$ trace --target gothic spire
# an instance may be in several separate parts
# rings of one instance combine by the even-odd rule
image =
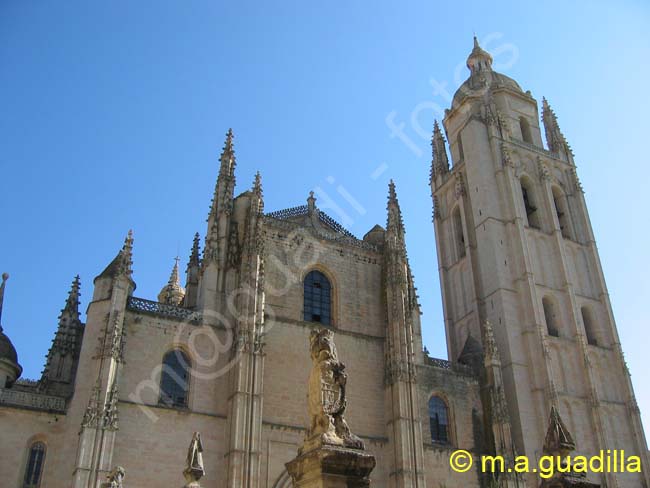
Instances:
[[[432,159],[430,175],[430,182],[435,179],[436,175],[448,172],[449,170],[449,164],[445,144],[445,140],[437,120],[435,120],[431,143],[432,149]]]
[[[230,214],[235,184],[235,171],[236,161],[233,141],[234,137],[232,129],[229,129],[226,135],[226,139],[224,145],[220,158],[220,167],[218,176],[214,191],[210,212],[208,218],[208,231],[206,237],[206,241],[212,237],[212,235],[216,230],[214,225],[218,216],[224,212]]]
[[[179,258],[177,256],[168,282],[161,290],[158,296],[158,301],[161,303],[169,304],[177,306],[182,302],[185,295],[185,289],[181,286],[178,267]]]
[[[263,213],[264,204],[263,201],[263,192],[261,175],[259,171],[257,171],[254,179],[253,186],[252,190],[253,194],[257,196],[259,200],[259,204],[258,213]]]
[[[398,200],[394,183],[392,178],[389,183],[389,192],[387,208],[387,217],[386,238],[391,248],[400,250],[405,254],[405,242],[404,238],[405,232],[401,211]]]
[[[79,275],[76,275],[72,283],[65,306],[62,313],[68,313],[72,315],[75,319],[79,319],[79,309],[80,283],[80,279]]]
[[[64,306],[59,317],[57,330],[46,358],[46,363],[39,384],[39,389],[48,393],[68,397],[72,395],[84,330],[84,324],[80,321],[79,308],[80,286],[80,279],[78,274],[73,281]]]
[[[201,263],[200,258],[200,254],[199,233],[197,232],[194,237],[192,248],[186,270],[186,278],[185,293],[183,301],[183,306],[190,308],[194,307],[196,304]]]
[[[232,128],[229,128],[226,137],[225,143],[220,158],[220,175],[225,175],[233,177],[236,164],[236,161],[233,143],[234,134],[233,133]]]
[[[134,242],[132,230],[129,230],[124,242],[124,245],[113,260],[95,279],[108,277],[113,278],[119,276],[127,276],[130,280],[132,273],[132,260],[133,242]]]
[[[188,269],[194,266],[198,266],[200,263],[200,237],[197,231],[194,236],[191,252],[188,263]]]
[[[549,150],[558,154],[562,152],[570,153],[570,148],[564,136],[561,131],[555,114],[545,98],[542,98],[542,119],[545,130],[546,138]]]

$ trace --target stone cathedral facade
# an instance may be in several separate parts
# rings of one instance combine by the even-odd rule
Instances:
[[[568,446],[585,456],[619,448],[642,459],[642,473],[591,473],[571,486],[649,487],[650,479],[646,441],[618,335],[574,158],[549,105],[543,99],[541,115],[547,147],[543,144],[537,102],[512,79],[492,70],[492,57],[476,43],[466,63],[471,74],[456,93],[441,127],[435,123],[430,181],[449,361],[433,358],[422,348],[420,309],[405,244],[405,233],[395,184],[389,184],[386,226],[375,225],[359,240],[320,209],[312,194],[302,206],[267,213],[259,173],[248,191],[234,195],[236,166],[232,131],[227,134],[204,240],[196,234],[182,287],[177,263],[158,297],[138,297],[132,273],[133,236],[129,233],[120,252],[94,280],[84,324],[80,315],[80,279],[75,277],[39,381],[22,380],[18,356],[5,332],[0,332],[0,485],[4,488],[98,488],[116,465],[125,469],[124,487],[182,487],[186,448],[196,430],[201,433],[206,488],[285,488],[292,485],[284,465],[295,457],[308,425],[306,398],[310,363],[309,338],[314,328],[331,328],[348,375],[347,422],[377,461],[372,477],[373,487],[418,487],[541,486],[537,475],[484,475],[476,468],[462,474],[450,470],[449,457],[454,450],[503,455],[509,464],[520,453],[534,460]]]

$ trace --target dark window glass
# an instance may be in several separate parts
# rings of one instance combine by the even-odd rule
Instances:
[[[446,403],[440,398],[435,396],[430,399],[428,404],[430,424],[430,429],[432,442],[437,443],[449,443],[448,416],[448,411]]]
[[[45,445],[41,442],[37,442],[31,446],[27,463],[23,485],[23,488],[36,488],[40,486],[41,477],[45,458],[45,451],[46,453]]]
[[[324,274],[318,271],[312,271],[306,275],[304,282],[304,321],[317,322],[327,325],[331,324],[331,286],[329,281]]]
[[[177,349],[167,353],[163,359],[160,390],[160,403],[173,407],[187,407],[188,403],[189,378],[190,364],[188,356],[181,349]]]

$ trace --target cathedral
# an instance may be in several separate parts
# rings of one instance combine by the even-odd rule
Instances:
[[[376,225],[359,239],[323,211],[311,193],[304,204],[281,210],[265,210],[261,175],[255,175],[248,190],[235,195],[236,162],[232,130],[227,133],[204,237],[195,236],[182,283],[178,260],[157,297],[138,297],[132,269],[133,236],[130,231],[116,257],[95,277],[83,324],[80,313],[80,278],[73,279],[40,380],[22,379],[19,357],[9,338],[11,323],[0,329],[0,485],[5,488],[181,487],[189,442],[206,469],[199,485],[205,488],[285,488],[293,486],[286,465],[294,459],[308,429],[307,402],[311,333],[330,330],[347,374],[347,423],[376,461],[370,486],[391,488],[593,486],[650,488],[650,467],[642,423],[621,346],[573,154],[546,99],[540,104],[512,78],[492,70],[492,57],[475,41],[467,62],[469,77],[457,90],[441,124],[434,124],[429,180],[449,360],[434,358],[422,346],[421,312],[406,248],[397,184],[389,183],[386,226]],[[474,455],[501,455],[509,466],[517,455],[525,455],[533,462],[545,454],[569,451],[587,456],[620,449],[641,459],[641,472],[604,472],[561,478],[549,486],[535,473],[483,473],[479,462],[463,474],[450,469],[450,456],[459,448]],[[8,282],[3,274],[1,296]]]

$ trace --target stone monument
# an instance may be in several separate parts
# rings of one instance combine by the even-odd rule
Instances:
[[[310,336],[310,348],[312,364],[308,388],[308,407],[310,422],[303,446],[299,449],[297,457],[286,465],[295,488],[309,488],[366,487],[370,486],[369,476],[376,463],[374,456],[366,452],[363,442],[351,432],[344,416],[347,405],[346,394],[347,375],[345,371],[345,366],[339,359],[333,339],[333,332],[328,329],[314,329]]]

